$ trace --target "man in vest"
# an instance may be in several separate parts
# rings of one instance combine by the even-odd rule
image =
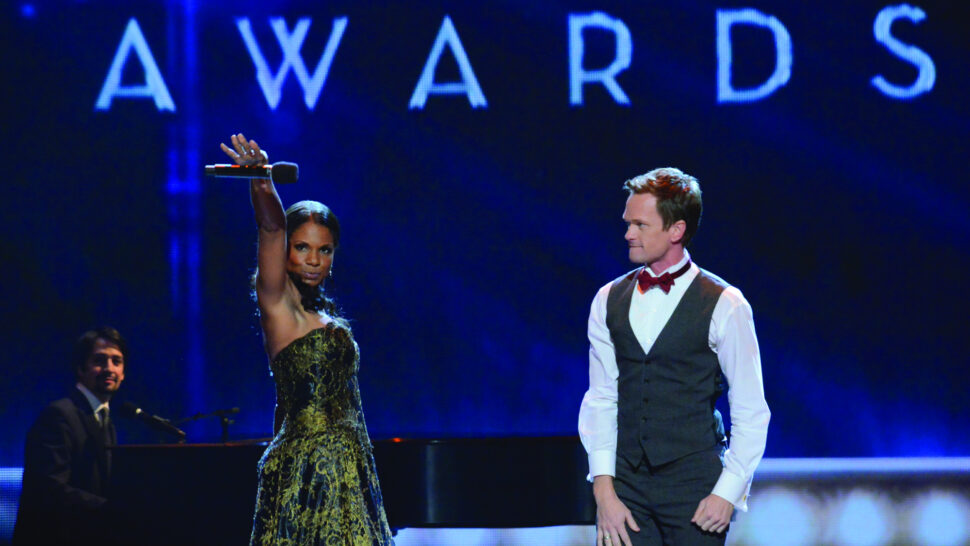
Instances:
[[[770,414],[764,395],[759,351],[750,307],[740,291],[692,263],[686,247],[698,228],[702,211],[701,192],[697,179],[674,168],[661,168],[628,180],[623,186],[629,193],[623,216],[630,261],[643,266],[601,287],[593,301],[588,322],[590,387],[583,400],[579,417],[579,432],[589,457],[590,475],[597,507],[597,546],[724,544],[734,508],[745,511],[752,477],[764,451]],[[725,447],[724,429],[714,401],[727,389],[732,426],[730,443]]]

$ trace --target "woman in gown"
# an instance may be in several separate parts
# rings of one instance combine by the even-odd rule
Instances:
[[[325,205],[314,201],[300,201],[284,211],[272,181],[252,178],[250,188],[258,229],[257,271],[255,286],[265,347],[276,384],[275,436],[259,463],[259,483],[251,545],[392,545],[369,439],[361,407],[357,378],[359,353],[347,321],[339,317],[334,303],[322,293],[341,234],[337,219]],[[240,134],[231,136],[231,147],[221,143],[222,150],[238,165],[263,165],[268,160],[257,144]]]

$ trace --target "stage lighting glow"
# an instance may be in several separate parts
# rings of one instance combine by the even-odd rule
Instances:
[[[402,528],[395,537],[395,545],[400,546],[450,546],[454,545],[471,546],[506,546],[533,545],[586,546],[594,543],[596,538],[596,527],[592,525],[566,525],[560,526],[529,528],[513,528],[509,529],[491,528],[444,529],[440,528]]]
[[[0,467],[0,543],[4,543],[12,537],[13,529],[17,514],[23,469],[18,467],[12,467],[6,468]]]
[[[834,517],[835,523],[833,530],[835,534],[835,543],[847,546],[876,546],[888,544],[894,533],[893,524],[894,518],[890,518],[891,512],[887,502],[883,498],[866,491],[854,490],[834,506],[832,513]]]
[[[743,534],[744,543],[767,546],[800,546],[813,544],[817,542],[818,531],[821,527],[817,517],[817,510],[812,497],[782,488],[774,488],[753,496],[749,502],[751,509],[747,514],[739,515],[743,520],[743,528],[738,530]]]
[[[500,539],[488,544],[523,545],[551,544],[565,546],[587,546],[596,542],[596,525],[574,525],[572,526],[563,526],[528,528],[508,529],[494,537]]]
[[[441,546],[457,544],[475,546],[494,543],[495,530],[477,528],[457,529],[407,528],[400,531],[393,541],[398,546]]]
[[[970,502],[965,498],[949,492],[939,491],[933,491],[917,501],[910,520],[911,524],[911,535],[915,542],[928,546],[953,546],[965,544],[970,540],[970,530],[967,525],[970,520]]]

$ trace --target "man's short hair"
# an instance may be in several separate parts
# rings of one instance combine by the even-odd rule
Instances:
[[[73,358],[73,368],[76,373],[82,370],[93,350],[97,339],[101,339],[118,347],[123,356],[126,369],[128,364],[128,354],[127,343],[121,334],[115,329],[109,326],[103,326],[83,333],[77,340],[75,344]]]
[[[702,213],[702,201],[700,185],[696,178],[672,166],[653,170],[625,181],[623,187],[630,195],[649,193],[656,197],[658,211],[663,221],[663,229],[666,230],[677,221],[684,220],[686,225],[683,242],[686,248],[698,228]]]

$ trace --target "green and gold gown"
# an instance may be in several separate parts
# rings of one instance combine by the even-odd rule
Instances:
[[[337,320],[294,341],[279,352],[270,365],[277,384],[277,411],[284,415],[282,427],[259,461],[259,484],[251,545],[379,545],[392,544],[369,438],[362,411],[357,379],[359,356],[357,345],[345,321]]]

